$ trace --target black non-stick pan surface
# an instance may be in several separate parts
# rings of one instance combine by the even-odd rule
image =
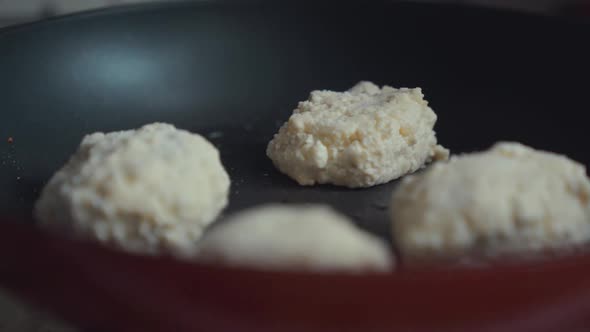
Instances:
[[[232,179],[231,198],[226,214],[254,205],[270,202],[325,202],[351,216],[362,227],[389,239],[388,202],[397,181],[367,189],[354,190],[327,185],[302,187],[277,171],[265,154],[266,144],[298,103],[314,89],[344,90],[363,79],[398,87],[422,87],[428,101],[439,117],[435,128],[440,142],[456,154],[486,148],[498,140],[514,140],[542,149],[559,152],[588,165],[590,161],[587,131],[590,25],[509,12],[455,6],[387,3],[366,5],[179,3],[119,8],[66,17],[0,31],[0,210],[3,215],[28,216],[44,182],[72,155],[84,134],[133,128],[156,121],[167,122],[206,136],[219,148],[223,162]]]

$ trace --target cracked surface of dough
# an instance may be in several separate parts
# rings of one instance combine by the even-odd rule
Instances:
[[[204,260],[234,265],[251,266],[266,269],[342,270],[353,271],[375,270],[380,271],[391,269],[392,259],[389,248],[381,239],[358,228],[346,217],[326,206],[320,205],[291,205],[269,204],[240,212],[220,224],[216,225],[205,234],[200,244],[200,257]]]
[[[192,255],[204,227],[213,221],[227,204],[230,180],[221,163],[217,149],[203,137],[162,123],[154,123],[138,129],[107,133],[96,133],[85,136],[77,151],[62,169],[55,174],[43,190],[35,208],[35,215],[43,226],[70,231],[77,235],[88,238],[132,252],[150,254],[171,253],[181,255]]]
[[[394,241],[405,259],[427,259],[438,256],[472,256],[481,258],[524,253],[536,254],[584,245],[590,241],[590,183],[584,166],[563,156],[537,150],[517,143],[499,142],[487,151],[452,157],[448,163],[440,162],[433,165],[422,174],[407,176],[393,194],[392,215]]]
[[[292,178],[302,185],[310,185],[327,183],[350,187],[367,187],[388,182],[418,169],[433,159],[446,159],[449,151],[438,145],[433,127],[437,119],[436,115],[424,99],[420,88],[411,89],[405,88],[397,89],[387,86],[381,88],[370,82],[361,82],[345,92],[323,91],[313,91],[307,101],[300,102],[289,119],[279,130],[267,147],[267,154],[279,170]]]

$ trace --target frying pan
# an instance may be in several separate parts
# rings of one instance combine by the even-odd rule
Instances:
[[[0,223],[0,284],[82,326],[113,331],[497,331],[564,331],[590,325],[590,257],[579,255],[546,262],[494,267],[485,270],[432,268],[362,276],[292,272],[265,272],[176,262],[166,258],[137,257],[39,232],[30,225],[32,205],[45,181],[67,160],[85,133],[133,128],[155,121],[168,122],[210,138],[217,147],[233,182],[228,213],[266,202],[325,202],[353,218],[360,226],[390,241],[386,206],[397,181],[367,189],[352,190],[326,185],[303,188],[275,170],[265,154],[265,145],[299,101],[315,89],[345,90],[361,79],[399,87],[421,87],[439,119],[435,128],[441,143],[456,153],[484,149],[499,140],[516,140],[540,149],[562,153],[588,165],[586,109],[590,52],[587,46],[590,35],[590,25],[551,18],[460,6],[394,3],[345,4],[188,2],[124,7],[71,16],[0,30],[0,187],[0,210],[6,222]]]

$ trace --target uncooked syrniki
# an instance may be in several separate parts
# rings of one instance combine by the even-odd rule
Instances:
[[[170,253],[175,255],[190,256],[195,254],[196,244],[204,228],[215,219],[228,202],[230,180],[220,160],[218,150],[201,136],[161,123],[156,123],[134,130],[87,135],[67,164],[54,175],[43,190],[35,209],[36,216],[43,226],[67,231],[79,236],[95,240],[110,246],[137,253],[150,254]]]
[[[371,82],[361,82],[346,92],[322,91],[313,91],[307,101],[300,102],[289,119],[269,143],[267,149],[267,154],[279,170],[292,178],[302,185],[308,185],[328,183],[348,187],[368,187],[388,182],[418,169],[433,159],[446,159],[449,152],[438,144],[433,127],[437,119],[436,115],[424,99],[420,88],[411,89],[405,88],[397,89],[387,86],[380,88]]]
[[[199,257],[203,260],[223,264],[255,267],[265,269],[309,270],[320,271],[334,270],[345,271],[382,271],[389,270],[393,263],[389,247],[377,237],[358,228],[346,217],[324,205],[291,205],[269,204],[240,212],[223,222],[212,227],[201,240]]]
[[[584,166],[563,156],[530,148],[520,143],[497,143],[488,151],[453,157],[448,163],[442,162],[436,163],[423,173],[405,177],[393,195],[392,208],[392,217],[394,240],[404,260],[411,263],[442,258],[456,260],[485,259],[489,258],[526,256],[583,246],[590,242],[590,183]]]

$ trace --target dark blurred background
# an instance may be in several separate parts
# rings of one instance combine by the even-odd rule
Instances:
[[[35,20],[46,17],[86,10],[128,4],[150,2],[155,2],[158,0],[0,0],[0,27]],[[417,2],[450,3],[461,3],[492,7],[503,8],[514,10],[539,13],[546,15],[557,15],[567,17],[585,17],[590,18],[590,0],[413,0]],[[160,0],[160,2],[165,1],[175,1],[173,0]]]

